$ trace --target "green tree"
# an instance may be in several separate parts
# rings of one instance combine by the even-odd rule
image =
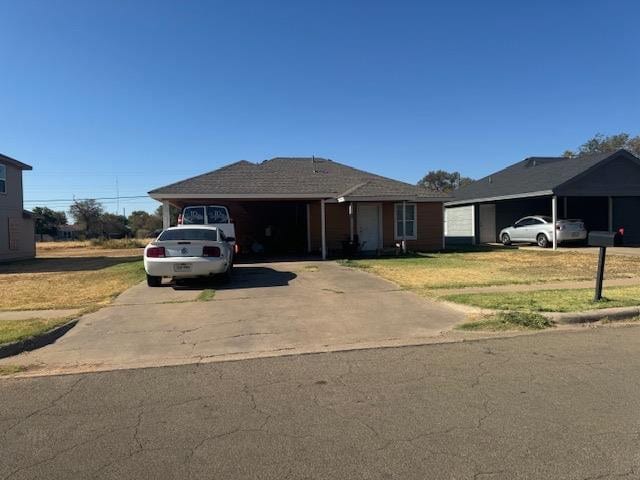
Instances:
[[[416,185],[438,192],[450,192],[456,189],[469,184],[475,180],[467,177],[462,177],[459,172],[450,172],[442,170],[432,170],[427,173]]]
[[[94,236],[101,235],[103,231],[101,222],[100,221],[104,211],[102,205],[94,199],[86,199],[88,200],[75,201],[70,207],[69,212],[74,219],[75,223],[80,225],[84,230],[87,236],[91,237]]]
[[[49,235],[54,236],[57,234],[59,226],[68,224],[65,212],[59,211],[55,211],[47,207],[36,207],[32,209],[35,221],[35,230],[38,235]]]
[[[128,225],[133,235],[139,237],[143,237],[147,236],[154,231],[162,228],[162,218],[156,213],[151,214],[145,211],[138,210],[131,213],[128,218]]]
[[[613,152],[623,148],[628,150],[636,155],[640,155],[640,135],[633,137],[627,133],[621,133],[608,136],[598,133],[581,145],[576,151],[568,150],[564,152],[563,156],[568,157],[573,157],[584,154],[589,154]]]
[[[102,235],[108,237],[119,237],[127,235],[129,232],[127,225],[127,219],[125,216],[111,213],[102,213],[99,218]]]

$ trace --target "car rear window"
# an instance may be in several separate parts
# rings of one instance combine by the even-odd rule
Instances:
[[[199,240],[214,241],[218,241],[218,233],[216,229],[207,229],[185,228],[180,228],[164,231],[158,238],[159,241],[194,241]]]
[[[207,223],[211,224],[222,223],[229,223],[229,220],[226,208],[218,206],[207,206]]]
[[[199,225],[204,224],[205,214],[204,207],[188,207],[183,210],[183,217],[182,221],[184,225],[195,224]]]

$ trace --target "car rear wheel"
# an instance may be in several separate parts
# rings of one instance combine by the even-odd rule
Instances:
[[[549,242],[545,234],[542,233],[537,236],[537,245],[542,248],[546,248],[549,246]]]
[[[504,233],[501,238],[503,245],[507,246],[511,244],[511,240],[509,235],[506,233]]]
[[[158,287],[161,285],[162,277],[158,276],[152,276],[147,274],[147,285],[150,287]]]

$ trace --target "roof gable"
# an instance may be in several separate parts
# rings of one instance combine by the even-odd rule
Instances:
[[[30,165],[26,164],[8,156],[1,154],[0,155],[0,162],[6,164],[11,165],[18,168],[22,170],[32,170],[32,167]]]

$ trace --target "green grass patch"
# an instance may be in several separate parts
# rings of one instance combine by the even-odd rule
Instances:
[[[553,323],[547,318],[540,314],[529,312],[500,312],[493,315],[486,316],[479,320],[465,323],[455,328],[466,331],[494,331],[517,330],[541,330],[547,328],[552,327]]]
[[[45,333],[54,328],[68,322],[71,318],[64,317],[55,319],[37,319],[17,320],[4,320],[0,321],[0,344],[9,343],[28,339],[39,335]]]
[[[198,301],[204,302],[213,300],[215,296],[215,290],[211,289],[205,289],[200,293],[196,299]]]
[[[441,297],[445,300],[484,308],[500,310],[519,310],[533,312],[572,312],[616,307],[635,306],[640,305],[640,286],[622,287],[605,288],[604,292],[605,298],[597,303],[593,301],[594,289],[552,290],[544,290],[524,292],[503,292],[464,294],[454,294]]]
[[[0,376],[4,376],[9,375],[20,373],[25,371],[28,370],[28,367],[20,365],[14,365],[10,364],[8,365],[0,365]]]

